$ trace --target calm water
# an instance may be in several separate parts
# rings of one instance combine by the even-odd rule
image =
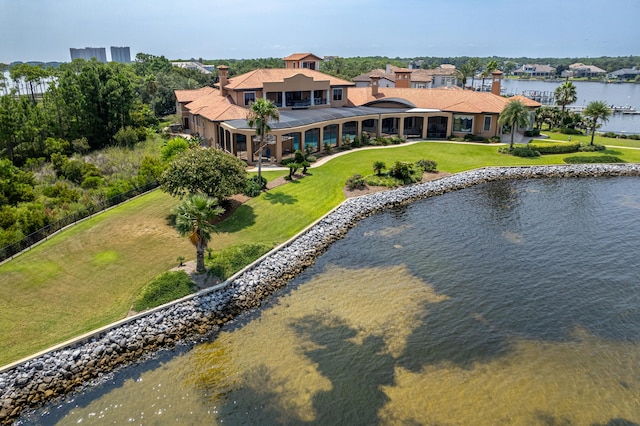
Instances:
[[[638,178],[603,178],[595,179],[543,180],[486,184],[423,201],[364,220],[258,312],[248,314],[205,343],[168,353],[114,375],[108,382],[26,417],[24,423],[55,424],[325,424],[366,425],[380,424],[533,425],[566,424],[579,425],[634,424],[640,422],[640,196]]]
[[[623,106],[633,106],[640,112],[640,84],[625,83],[615,84],[608,84],[597,82],[574,81],[578,100],[571,106],[584,106],[593,101],[605,101],[608,105]],[[505,94],[513,95],[520,94],[524,91],[553,92],[563,82],[555,82],[532,80],[523,80],[503,79],[502,86],[505,90]],[[640,134],[640,114],[618,114],[613,115],[598,131],[604,132],[609,131],[631,134]]]

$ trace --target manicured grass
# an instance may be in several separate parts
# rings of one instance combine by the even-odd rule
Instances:
[[[124,317],[141,288],[153,278],[177,265],[176,257],[195,258],[195,251],[186,238],[181,238],[166,222],[166,217],[178,201],[159,191],[155,191],[75,226],[0,267],[0,366],[90,330]],[[499,154],[496,145],[481,145],[426,142],[379,149],[361,149],[333,159],[320,167],[310,169],[308,176],[275,188],[247,202],[219,226],[221,233],[213,235],[210,247],[216,250],[244,244],[260,244],[275,245],[285,241],[344,200],[342,189],[347,178],[356,173],[371,174],[374,161],[384,161],[389,167],[396,161],[416,162],[421,159],[436,160],[439,170],[453,173],[485,166],[559,164],[566,155],[550,155],[530,160]],[[627,162],[640,162],[640,150],[614,149],[615,154]],[[268,179],[286,175],[287,171],[263,171]]]
[[[606,146],[617,146],[635,148],[640,148],[640,140],[613,138],[609,138],[602,136],[596,132],[596,136],[594,138],[594,144],[598,144]],[[550,140],[563,141],[568,141],[570,137],[572,142],[590,143],[591,139],[591,135],[566,135],[566,134],[543,131],[542,133],[548,136]],[[540,141],[545,141],[545,139],[536,140],[536,144]]]
[[[134,298],[145,284],[160,273],[177,265],[176,258],[181,255],[190,258],[195,256],[191,244],[166,224],[166,216],[177,200],[157,190],[94,217],[63,232],[12,260],[0,266],[0,366],[65,340],[122,318],[126,315]]]

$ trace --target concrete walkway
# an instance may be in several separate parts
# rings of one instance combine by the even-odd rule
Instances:
[[[313,168],[321,166],[334,158],[361,150],[388,149],[396,148],[424,142],[456,144],[473,145],[479,145],[486,146],[486,143],[474,142],[460,142],[444,140],[416,140],[408,142],[395,145],[377,146],[367,146],[344,151],[340,151],[330,155],[324,155],[311,165],[309,168]],[[289,168],[263,162],[262,167],[262,171],[285,170],[289,170]],[[247,169],[248,172],[257,172],[257,166],[249,166]],[[498,146],[504,144],[509,144],[509,140],[492,145]],[[520,144],[525,142],[516,142]]]

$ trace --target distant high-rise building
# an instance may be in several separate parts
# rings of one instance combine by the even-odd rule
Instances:
[[[80,58],[87,60],[87,61],[94,57],[100,62],[107,62],[106,53],[106,48],[98,48],[87,47],[83,48],[70,48],[71,60]]]
[[[118,47],[110,46],[111,54],[111,61],[116,62],[129,63],[131,62],[130,49],[129,47]]]

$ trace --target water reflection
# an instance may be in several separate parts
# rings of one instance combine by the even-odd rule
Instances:
[[[428,200],[364,220],[259,311],[243,316],[207,342],[188,350],[175,352],[119,374],[105,388],[98,388],[31,421],[44,424],[101,423],[109,422],[213,424],[546,424],[630,424],[640,421],[640,269],[636,256],[640,254],[637,179],[612,179],[520,182],[477,187]]]

